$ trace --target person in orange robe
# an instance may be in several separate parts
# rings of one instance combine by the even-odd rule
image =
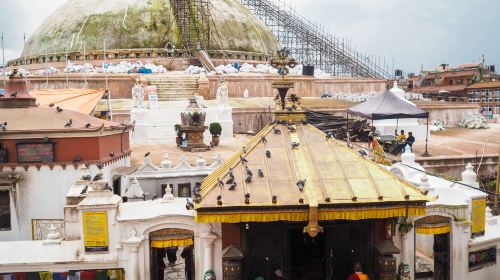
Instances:
[[[354,266],[354,273],[349,276],[348,280],[369,280],[368,276],[362,272],[362,268],[361,264],[356,262]]]

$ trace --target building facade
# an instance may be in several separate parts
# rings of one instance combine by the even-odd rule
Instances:
[[[472,63],[470,64],[463,64],[456,67],[451,67],[445,64],[438,67],[432,71],[424,71],[418,76],[410,77],[409,80],[410,83],[409,90],[423,94],[425,98],[429,98],[435,101],[460,102],[464,103],[469,101],[468,92],[467,87],[481,81],[490,81],[496,78],[495,70],[493,67],[485,65],[481,63]]]
[[[64,197],[70,185],[78,176],[77,165],[85,164],[94,171],[101,167],[106,180],[114,183],[113,170],[118,167],[130,165],[129,126],[103,120],[77,112],[64,109],[55,104],[45,109],[36,105],[36,99],[30,96],[26,88],[26,82],[22,77],[13,75],[7,84],[5,97],[0,99],[0,117],[2,124],[0,131],[0,240],[35,240],[45,238],[49,227],[55,224],[62,233]],[[120,185],[114,185],[114,192],[121,194]]]
[[[482,114],[487,118],[496,118],[500,116],[500,81],[491,81],[489,82],[482,82],[471,85],[467,87],[468,99],[468,103],[478,103],[481,108]]]

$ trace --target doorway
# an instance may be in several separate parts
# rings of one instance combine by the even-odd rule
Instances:
[[[288,271],[291,279],[295,279],[299,280],[306,279],[316,280],[333,279],[347,279],[353,272],[354,263],[359,262],[362,266],[364,272],[369,275],[370,279],[374,279],[373,266],[373,223],[368,221],[362,222],[335,223],[323,225],[324,232],[313,239],[308,234],[303,234],[303,228],[290,228],[288,232],[289,259],[288,261],[289,267]]]
[[[434,215],[415,220],[415,279],[424,280],[448,280],[451,278],[450,257],[450,244],[451,218],[443,216]]]
[[[368,222],[359,223],[341,224],[325,227],[326,249],[326,256],[325,260],[326,270],[326,277],[323,279],[347,279],[353,272],[354,263],[359,262],[363,268],[363,272],[368,275],[370,279],[374,279],[373,262],[373,223]]]
[[[303,228],[298,228],[289,230],[290,261],[291,273],[290,275],[292,280],[300,280],[304,279],[313,280],[324,280],[326,276],[325,267],[325,242],[324,235],[321,234],[314,238],[311,238],[307,233],[303,233]]]
[[[194,258],[193,235],[192,231],[181,229],[163,229],[150,233],[150,264],[151,280],[163,280],[167,279],[176,280],[190,280],[194,279],[195,272],[194,267]]]
[[[434,280],[450,280],[450,242],[449,233],[445,233],[441,234],[434,235],[434,244],[433,248],[434,256]]]

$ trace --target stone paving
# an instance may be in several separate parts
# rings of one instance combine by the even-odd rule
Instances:
[[[182,254],[183,247],[179,247],[177,251],[177,260],[173,266],[169,264],[169,263],[166,257],[164,259],[165,265],[166,263],[166,268],[164,272],[164,280],[186,280],[185,273],[185,265],[184,258],[181,257],[181,252]]]
[[[431,258],[417,251],[416,254],[416,272],[425,272],[434,271],[434,260]],[[423,280],[431,280],[434,278],[432,277],[419,277],[416,279]]]

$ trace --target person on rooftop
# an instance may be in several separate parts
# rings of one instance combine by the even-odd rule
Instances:
[[[368,137],[372,136],[374,138],[378,137],[380,134],[377,130],[376,132],[376,127],[373,126],[370,131],[368,135]]]
[[[398,143],[402,143],[406,140],[407,136],[408,135],[406,135],[404,130],[401,130],[399,136],[396,132],[396,139]]]
[[[402,143],[398,144],[394,150],[391,152],[395,155],[399,154],[408,144],[410,147],[410,149],[415,141],[415,139],[411,131],[410,133],[409,131],[408,136]]]

